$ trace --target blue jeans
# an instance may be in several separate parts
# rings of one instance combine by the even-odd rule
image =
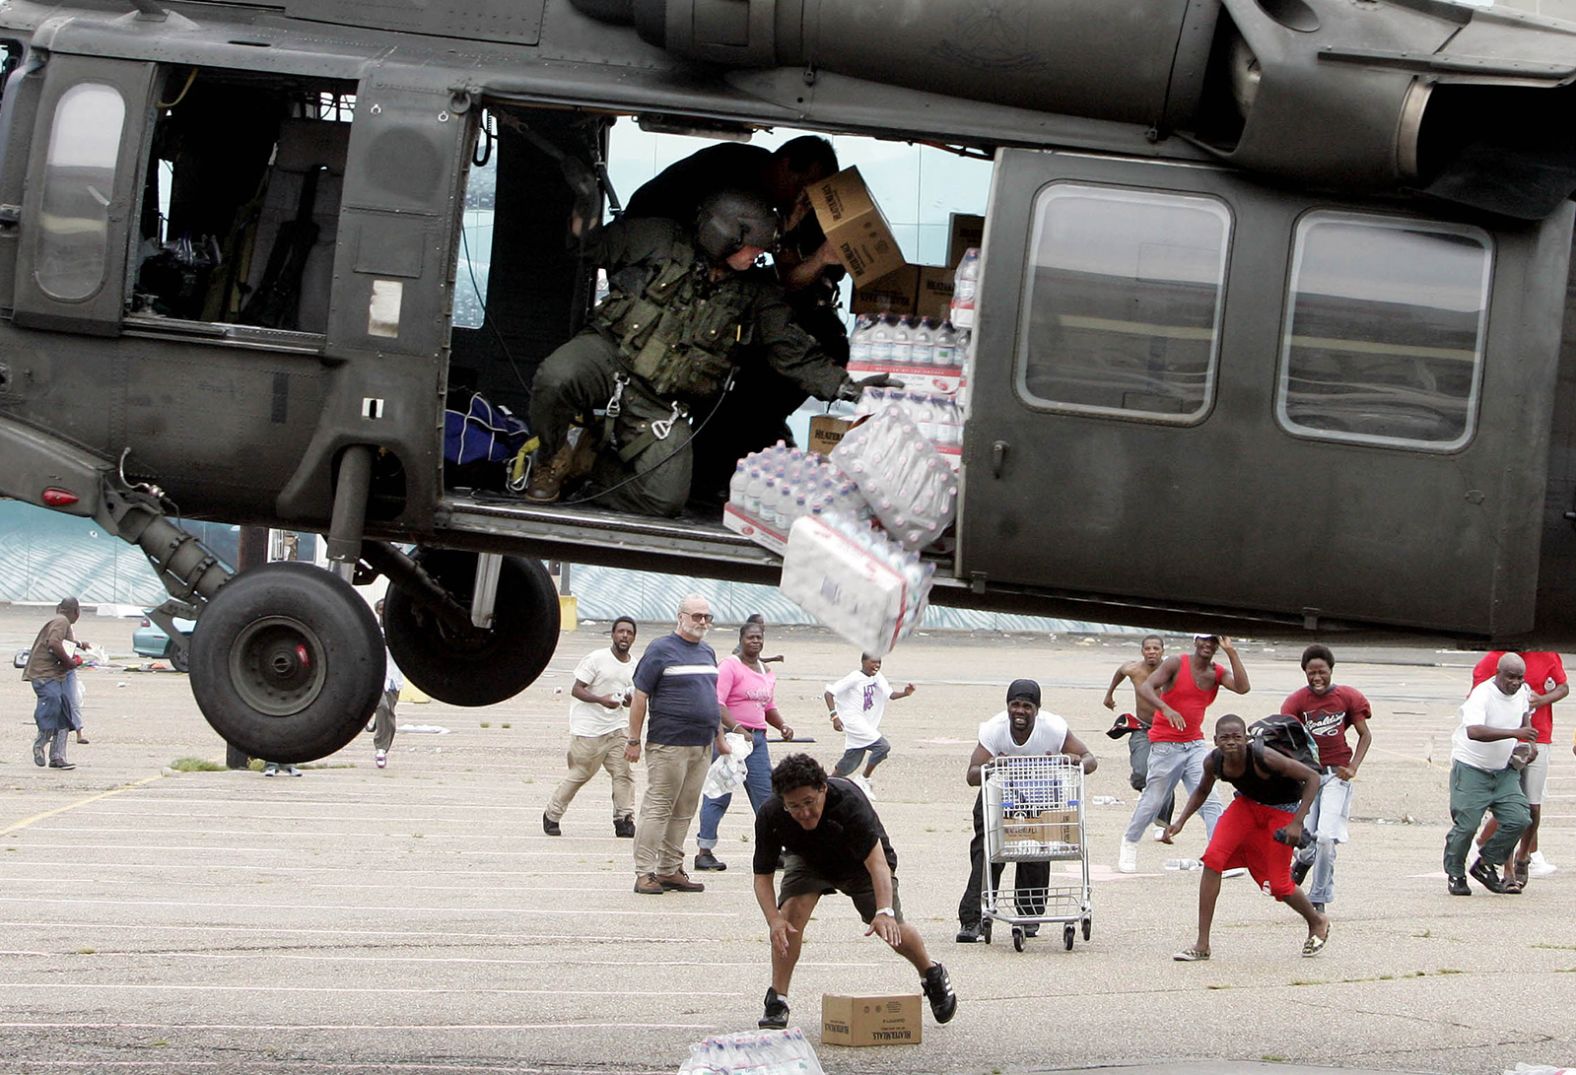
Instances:
[[[1320,788],[1304,823],[1305,830],[1315,836],[1316,844],[1298,850],[1295,857],[1299,863],[1311,864],[1311,884],[1307,892],[1311,902],[1323,904],[1333,902],[1333,879],[1337,845],[1347,840],[1352,797],[1351,784],[1330,771],[1322,775]]]
[[[48,748],[48,761],[58,766],[66,763],[66,749],[70,728],[68,705],[66,698],[66,679],[41,681],[35,679],[32,684],[36,697],[34,719],[39,731],[34,744],[35,752]]]
[[[1188,795],[1202,783],[1205,762],[1211,749],[1201,739],[1186,743],[1166,742],[1152,742],[1145,785],[1124,836],[1124,841],[1137,843],[1155,819],[1164,803],[1170,799],[1179,781]],[[1210,795],[1197,812],[1203,817],[1207,836],[1212,836],[1223,809],[1220,801]]]
[[[745,760],[746,772],[745,789],[753,811],[758,811],[772,795],[771,780],[771,763],[766,741],[765,729],[753,730],[753,749]],[[712,799],[703,798],[697,844],[700,849],[711,849],[717,847],[719,823],[731,804],[732,798],[731,794]]]

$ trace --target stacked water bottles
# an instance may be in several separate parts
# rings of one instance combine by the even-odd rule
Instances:
[[[961,451],[966,386],[962,368],[970,340],[970,331],[958,329],[949,321],[861,315],[850,338],[849,374],[858,377],[881,373],[890,374],[902,382],[902,389],[866,389],[857,406],[856,415],[874,413],[891,404],[904,411],[947,461],[956,467]]]
[[[709,1037],[691,1047],[691,1054],[679,1068],[679,1075],[806,1075],[824,1075],[824,1071],[801,1029],[792,1028],[784,1031],[756,1031]]]
[[[924,433],[903,408],[891,403],[848,431],[830,455],[830,461],[851,478],[885,531],[906,549],[918,551],[936,541],[952,522],[956,513],[957,476],[928,441]]]
[[[787,447],[781,443],[741,459],[730,482],[729,500],[724,509],[724,525],[780,555],[786,551],[788,534],[797,518],[841,515],[868,529],[873,515],[857,485],[825,456]]]

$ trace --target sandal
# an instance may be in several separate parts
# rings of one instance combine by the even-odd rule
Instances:
[[[1324,937],[1311,935],[1305,940],[1301,953],[1302,957],[1312,957],[1318,955],[1326,946],[1328,942],[1328,928]]]
[[[1195,946],[1190,946],[1173,954],[1173,960],[1183,962],[1206,961],[1210,959],[1210,953],[1206,951],[1201,951]]]
[[[1513,878],[1502,881],[1502,894],[1521,894],[1524,889],[1523,881]]]

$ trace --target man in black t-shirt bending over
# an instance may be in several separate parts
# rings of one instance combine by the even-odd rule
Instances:
[[[784,1028],[789,1021],[788,988],[802,946],[802,932],[821,896],[838,890],[849,896],[869,929],[911,962],[921,975],[921,985],[938,1023],[947,1023],[955,1014],[956,1000],[945,967],[931,960],[916,928],[903,921],[895,873],[898,859],[877,815],[861,790],[849,780],[828,777],[820,764],[806,754],[793,754],[778,763],[772,774],[773,795],[757,813],[754,858],[754,891],[770,928],[772,983],[765,996],[761,1028]],[[773,892],[773,878],[779,853],[785,854],[786,867],[779,892]]]

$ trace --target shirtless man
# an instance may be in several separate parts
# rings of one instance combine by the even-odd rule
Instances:
[[[1147,680],[1161,664],[1164,654],[1164,641],[1161,636],[1151,634],[1142,639],[1140,658],[1123,663],[1114,674],[1103,701],[1105,707],[1114,711],[1116,706],[1114,692],[1125,679],[1132,683],[1135,695],[1135,714],[1121,714],[1107,735],[1113,739],[1127,734],[1130,759],[1130,786],[1139,793],[1145,789],[1151,748],[1149,733],[1156,709],[1137,692],[1138,686]],[[1173,815],[1175,800],[1174,793],[1164,799],[1156,820],[1155,840],[1160,840]]]
[[[1176,656],[1165,658],[1156,670],[1136,688],[1136,695],[1158,711],[1149,731],[1152,747],[1144,788],[1119,848],[1118,871],[1136,873],[1138,841],[1158,814],[1162,802],[1172,794],[1179,780],[1190,795],[1204,779],[1204,764],[1209,752],[1202,730],[1204,712],[1222,688],[1244,695],[1250,691],[1250,682],[1238,654],[1228,637],[1197,633],[1194,652],[1186,661]],[[1218,800],[1207,796],[1198,809],[1211,836],[1223,809]],[[1230,664],[1229,670],[1212,660],[1218,650],[1224,651]]]

